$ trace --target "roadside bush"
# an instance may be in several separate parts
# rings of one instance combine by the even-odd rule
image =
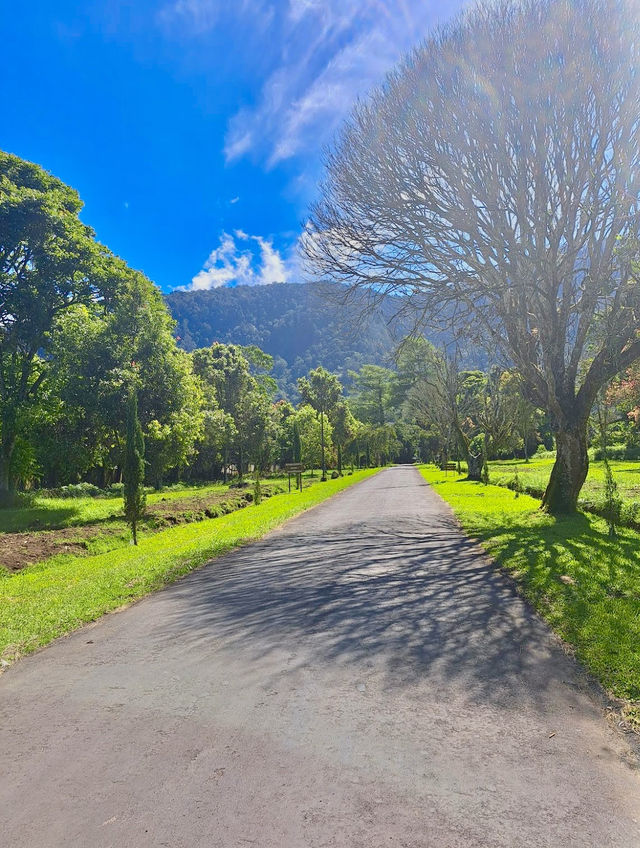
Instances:
[[[38,494],[43,497],[60,498],[80,498],[105,496],[111,493],[90,483],[84,482],[83,483],[73,484],[50,489],[45,489],[39,490]]]
[[[535,457],[545,459],[555,458],[555,451],[547,449],[544,444],[540,444],[537,449],[535,453]]]
[[[611,460],[635,460],[640,459],[640,446],[632,444],[625,444],[620,443],[607,446],[607,458]],[[593,459],[601,462],[604,458],[603,452],[601,448],[595,448],[593,451]]]

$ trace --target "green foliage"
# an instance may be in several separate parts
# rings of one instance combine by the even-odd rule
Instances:
[[[47,490],[40,490],[38,493],[39,499],[46,498],[75,499],[84,498],[91,498],[99,496],[108,496],[110,493],[88,482],[67,485]]]
[[[275,432],[271,401],[273,386],[272,381],[254,376],[251,372],[251,364],[262,369],[270,367],[270,358],[254,347],[250,348],[214,343],[208,348],[195,350],[192,355],[194,371],[201,382],[206,410],[210,415],[220,409],[224,416],[222,432],[222,463],[225,470],[230,456],[235,460],[239,474],[243,475],[249,462],[262,466],[267,465],[275,448]]]
[[[310,371],[307,377],[299,378],[298,385],[302,402],[309,405],[320,414],[329,414],[334,410],[342,391],[342,386],[337,375],[332,374],[321,366]]]
[[[394,372],[386,368],[375,365],[363,365],[359,371],[350,371],[349,375],[352,381],[352,385],[349,397],[349,404],[355,415],[359,420],[374,427],[381,427],[395,418],[395,410],[392,404],[394,377]]]
[[[118,262],[111,269],[118,275],[113,295],[106,308],[95,314],[82,308],[69,311],[58,324],[52,339],[52,353],[56,366],[55,379],[50,386],[54,409],[56,397],[61,402],[42,434],[42,464],[58,477],[74,473],[79,476],[96,467],[102,469],[102,479],[105,484],[122,461],[126,426],[126,402],[128,387],[135,384],[138,390],[143,432],[148,438],[150,473],[154,485],[160,485],[167,470],[183,466],[192,457],[196,440],[202,432],[203,420],[199,385],[193,376],[190,357],[178,348],[172,335],[173,325],[159,292],[147,278]]]
[[[108,270],[112,256],[95,241],[92,230],[79,220],[82,205],[78,193],[36,165],[0,151],[0,325],[2,329],[0,336],[0,493],[6,495],[16,484],[11,475],[11,462],[18,438],[25,435],[28,414],[37,403],[50,370],[49,352],[51,333],[59,316],[77,303],[92,305],[99,296],[108,297],[112,286]]]
[[[322,442],[321,423],[312,407],[303,405],[296,412],[291,425],[297,429],[300,442],[300,461],[308,468],[320,468],[322,464]],[[324,427],[325,450],[331,451],[332,441],[332,430],[330,422],[326,421]]]
[[[123,467],[124,488],[123,492],[125,517],[131,528],[134,545],[137,545],[137,527],[144,515],[146,499],[144,488],[145,466],[144,454],[145,450],[144,440],[138,414],[137,394],[132,390],[129,400],[128,406],[125,459]]]
[[[345,379],[348,370],[356,370],[366,363],[381,364],[391,356],[396,346],[395,338],[403,336],[409,327],[391,319],[392,310],[384,304],[379,311],[361,320],[360,314],[364,299],[348,304],[337,302],[335,288],[316,284],[283,283],[276,286],[241,286],[194,292],[174,292],[167,296],[166,301],[176,322],[181,344],[188,350],[209,346],[215,340],[247,346],[256,345],[274,358],[273,374],[278,384],[280,396],[298,401],[297,380],[319,364]]]
[[[330,373],[321,366],[309,372],[308,376],[297,380],[302,402],[312,407],[320,415],[321,435],[321,456],[322,480],[326,480],[326,464],[325,447],[327,440],[325,433],[325,416],[331,416],[335,409],[342,392],[342,386],[337,376]]]
[[[610,537],[616,537],[616,526],[620,523],[622,508],[622,500],[619,495],[617,489],[617,484],[613,476],[610,465],[606,457],[604,463],[604,478],[605,518],[607,522]]]

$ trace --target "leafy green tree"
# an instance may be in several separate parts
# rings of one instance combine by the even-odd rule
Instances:
[[[139,522],[144,516],[146,497],[144,489],[145,467],[144,455],[145,451],[144,440],[138,414],[137,393],[132,390],[127,406],[127,425],[125,458],[123,470],[123,479],[124,511],[126,519],[131,527],[134,546],[137,545],[137,530]]]
[[[326,481],[325,432],[325,416],[332,413],[342,392],[342,386],[337,376],[329,372],[321,366],[310,371],[308,376],[298,380],[298,387],[303,403],[307,403],[319,414],[321,426],[322,481]]]
[[[308,470],[322,467],[323,453],[323,443],[325,452],[331,450],[332,444],[332,430],[329,420],[325,421],[323,428],[319,417],[314,408],[307,404],[303,404],[296,411],[292,425],[298,432],[300,443],[300,460]]]
[[[363,435],[366,445],[368,459],[366,464],[371,465],[372,458],[376,466],[384,465],[394,458],[400,446],[394,425],[390,423],[381,425],[369,424],[365,424],[363,430]]]
[[[356,421],[346,401],[339,401],[332,410],[330,417],[333,429],[333,440],[337,450],[337,466],[338,474],[342,476],[342,471],[343,453],[347,444],[355,437],[356,431]]]
[[[30,408],[36,403],[51,366],[48,354],[51,334],[60,316],[78,303],[93,304],[100,298],[108,298],[110,285],[110,253],[95,241],[93,231],[79,220],[82,204],[76,192],[38,166],[0,151],[0,498],[8,498],[16,483],[11,477],[11,462],[18,439],[25,431],[25,420]]]
[[[392,420],[394,416],[395,409],[393,405],[393,388],[396,375],[389,369],[380,366],[366,364],[361,367],[359,371],[350,371],[349,376],[353,382],[349,396],[349,404],[355,416],[365,423],[380,427]]]
[[[203,425],[201,390],[193,374],[190,356],[179,349],[173,336],[174,326],[158,289],[143,275],[130,269],[119,260],[112,260],[111,265],[113,276],[112,293],[108,301],[93,309],[81,306],[68,310],[58,321],[51,338],[50,355],[53,368],[47,386],[50,391],[51,407],[55,409],[55,398],[59,399],[58,413],[52,429],[58,440],[68,446],[77,445],[78,449],[67,473],[83,474],[93,467],[99,470],[99,484],[107,485],[123,460],[128,387],[135,381],[138,387],[142,429],[148,440],[149,471],[154,484],[159,486],[166,471],[182,468],[192,457]],[[50,460],[45,456],[42,461],[48,465]]]
[[[247,464],[251,463],[257,468],[266,468],[269,463],[274,444],[275,429],[272,414],[272,405],[268,397],[260,390],[251,390],[244,395],[239,405],[235,422],[237,429],[238,470],[241,478]]]
[[[235,457],[239,475],[243,475],[248,461],[264,464],[267,454],[272,449],[273,423],[271,404],[273,381],[252,375],[251,368],[268,369],[272,360],[256,347],[244,348],[234,345],[226,345],[216,342],[209,347],[196,350],[192,353],[194,371],[202,383],[205,396],[205,408],[220,408],[234,425],[226,427],[223,449],[223,465],[225,477],[230,452]],[[247,350],[252,361],[247,357]]]
[[[285,400],[279,400],[273,407],[272,413],[273,417],[273,424],[277,442],[277,461],[279,466],[283,468],[286,463],[294,462],[294,436],[293,417],[295,414],[295,409],[289,401]]]

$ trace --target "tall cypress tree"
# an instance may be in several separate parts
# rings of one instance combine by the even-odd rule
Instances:
[[[297,421],[294,421],[293,430],[293,444],[292,442],[293,462],[296,463],[301,463],[301,445],[300,432],[299,427]]]
[[[144,487],[145,466],[144,453],[144,439],[138,416],[137,397],[136,391],[132,391],[128,403],[126,453],[123,471],[124,481],[124,510],[126,519],[132,529],[133,543],[137,546],[137,526],[144,514],[146,498]]]

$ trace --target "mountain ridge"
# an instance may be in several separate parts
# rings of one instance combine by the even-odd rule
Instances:
[[[392,303],[383,302],[375,311],[367,311],[365,298],[350,299],[346,304],[338,287],[320,283],[276,283],[262,286],[240,286],[199,291],[175,291],[164,297],[176,323],[176,335],[181,346],[187,350],[210,345],[214,341],[244,345],[254,344],[274,357],[274,375],[284,396],[295,395],[297,378],[307,373],[310,369],[321,365],[345,378],[348,370],[356,370],[366,363],[391,366],[396,345],[409,329],[407,323],[394,317],[397,310]]]

